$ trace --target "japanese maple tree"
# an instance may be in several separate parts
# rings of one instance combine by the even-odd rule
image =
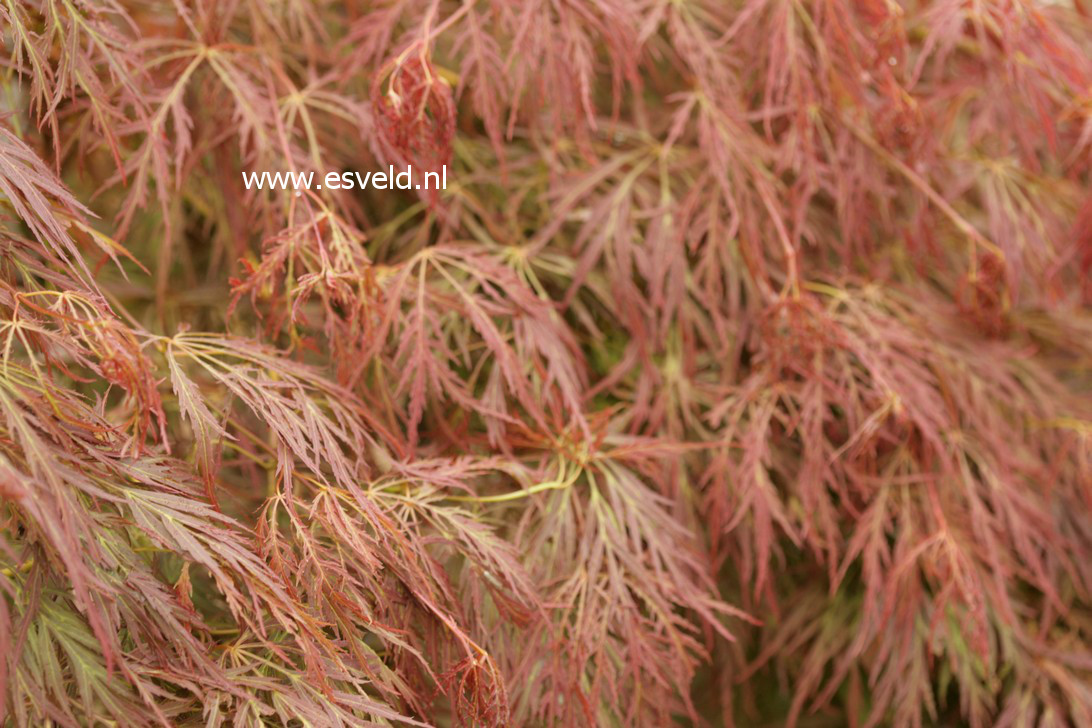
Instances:
[[[6,726],[999,726],[1092,727],[1092,7],[1069,0],[0,0],[4,50],[0,140],[0,722]],[[247,173],[340,174],[406,169],[445,174],[447,189],[270,189],[242,184]]]

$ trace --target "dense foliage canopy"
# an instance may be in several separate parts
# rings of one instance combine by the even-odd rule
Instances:
[[[1092,19],[1077,0],[0,0],[4,60],[0,125],[0,716],[3,726],[486,726],[831,725],[1092,726]],[[448,170],[446,191],[245,189],[242,172],[369,171],[389,166]]]

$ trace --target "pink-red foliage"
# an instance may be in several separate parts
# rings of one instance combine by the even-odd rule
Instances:
[[[0,128],[0,716],[3,726],[723,725],[1092,727],[1092,21],[1084,0],[104,0],[0,0],[4,60]],[[446,171],[447,190],[247,189],[241,173],[387,170]]]

